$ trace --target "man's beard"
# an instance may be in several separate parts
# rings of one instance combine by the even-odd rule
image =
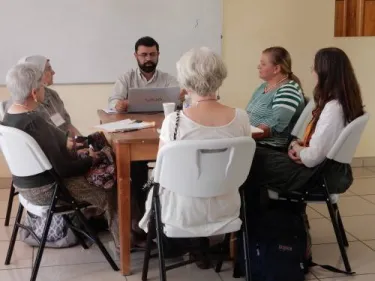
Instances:
[[[151,61],[150,61],[146,63],[142,64],[138,61],[138,65],[141,70],[146,73],[150,73],[154,72],[157,66],[157,61],[156,63]]]

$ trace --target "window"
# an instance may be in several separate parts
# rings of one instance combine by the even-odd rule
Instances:
[[[335,37],[358,36],[375,36],[375,0],[335,0]]]

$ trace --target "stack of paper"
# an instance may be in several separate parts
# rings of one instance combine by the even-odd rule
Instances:
[[[118,121],[104,124],[95,126],[95,128],[108,132],[125,132],[138,130],[148,128],[154,127],[155,126],[155,122],[138,122],[134,120],[129,119],[125,119],[125,120]]]

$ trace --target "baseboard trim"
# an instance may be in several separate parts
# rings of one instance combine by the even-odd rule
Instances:
[[[368,167],[375,167],[375,157],[355,157],[352,162],[351,165],[353,168]]]

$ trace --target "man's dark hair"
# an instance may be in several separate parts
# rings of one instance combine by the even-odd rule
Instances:
[[[136,53],[139,47],[139,46],[143,46],[150,47],[156,46],[157,51],[159,52],[159,45],[152,37],[146,36],[146,37],[139,38],[135,44],[135,51]]]

